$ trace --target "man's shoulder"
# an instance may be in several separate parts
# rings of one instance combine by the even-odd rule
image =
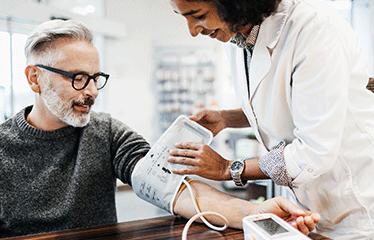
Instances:
[[[13,129],[14,123],[14,117],[7,119],[6,121],[0,124],[0,134],[1,134],[11,131],[12,127]]]
[[[88,126],[91,128],[95,128],[111,130],[119,128],[123,128],[127,129],[128,128],[127,125],[126,125],[120,121],[112,117],[109,113],[99,112],[93,112],[92,110],[90,118],[90,122]]]
[[[14,117],[7,119],[6,121],[0,124],[0,153],[3,149],[4,148],[11,148],[11,143],[18,140],[21,133],[18,127],[15,122]]]
[[[100,112],[96,112],[92,111],[91,113],[91,117],[90,120],[92,121],[96,121],[100,122],[105,121],[103,122],[107,121],[111,121],[112,118],[110,114],[108,113]]]
[[[113,120],[110,114],[102,112],[95,112],[91,111],[90,115],[90,119],[89,124],[85,127],[88,128],[105,128],[103,129],[110,128]]]

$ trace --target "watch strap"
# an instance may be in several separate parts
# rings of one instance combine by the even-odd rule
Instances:
[[[238,179],[233,179],[234,182],[236,186],[241,186],[239,187],[245,186],[245,185],[247,182],[247,180],[243,180],[240,178]]]

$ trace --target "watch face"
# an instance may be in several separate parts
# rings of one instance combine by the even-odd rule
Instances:
[[[231,170],[235,171],[236,170],[240,170],[240,169],[243,165],[243,163],[239,161],[236,161],[232,163],[230,167],[231,169]]]

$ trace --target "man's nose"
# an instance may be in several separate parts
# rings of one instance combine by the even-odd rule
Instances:
[[[99,92],[99,91],[96,86],[95,81],[92,79],[91,78],[87,86],[83,90],[85,95],[87,95],[91,96],[95,98],[98,96]]]

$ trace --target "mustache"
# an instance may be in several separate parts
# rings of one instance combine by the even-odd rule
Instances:
[[[95,99],[92,97],[86,97],[88,98],[75,100],[72,103],[72,108],[74,105],[81,106],[90,106],[90,107],[95,104]]]

